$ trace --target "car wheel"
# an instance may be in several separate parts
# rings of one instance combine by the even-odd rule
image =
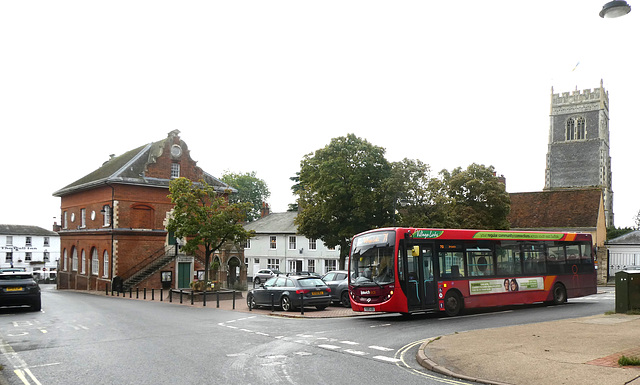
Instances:
[[[348,291],[344,291],[341,295],[341,301],[342,306],[350,308],[351,306],[350,300],[349,298]]]
[[[250,293],[247,297],[247,305],[250,309],[254,309],[258,307],[256,304],[255,299],[255,297],[251,294]]]
[[[285,296],[284,295],[281,299],[280,304],[283,311],[290,311],[292,310],[292,306],[291,302],[289,298]]]
[[[461,311],[463,307],[463,299],[457,291],[448,291],[445,296],[444,303],[445,311],[448,316],[454,316],[458,315]]]
[[[327,305],[320,305],[316,306],[317,310],[323,310],[327,308]]]
[[[261,281],[259,277],[255,277],[254,282],[255,285],[260,285]]]

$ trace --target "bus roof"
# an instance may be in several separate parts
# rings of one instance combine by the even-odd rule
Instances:
[[[405,234],[404,238],[419,239],[458,240],[497,240],[538,241],[591,241],[591,234],[587,233],[567,232],[539,231],[488,230],[455,229],[420,228],[380,228],[382,229],[371,230],[361,234],[377,231],[394,231],[397,235]]]

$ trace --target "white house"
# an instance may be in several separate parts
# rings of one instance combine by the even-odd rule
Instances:
[[[625,269],[629,266],[640,266],[640,230],[636,230],[616,238],[610,240],[605,243],[608,253],[609,268],[608,271],[610,280],[614,278],[617,272]]]
[[[263,268],[275,268],[284,273],[300,271],[308,271],[322,274],[338,268],[340,251],[338,247],[329,249],[321,240],[311,239],[297,233],[297,227],[294,222],[298,212],[286,212],[282,213],[270,213],[259,219],[244,226],[246,230],[254,230],[257,235],[246,243],[244,251],[248,277],[253,277],[254,273]]]
[[[22,268],[42,278],[50,277],[54,279],[57,269],[57,264],[60,257],[60,238],[58,233],[35,226],[15,225],[0,224],[0,268]]]

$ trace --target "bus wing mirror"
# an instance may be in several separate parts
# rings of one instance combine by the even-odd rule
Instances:
[[[413,246],[412,251],[412,256],[416,257],[420,255],[420,247],[416,245],[417,246]]]

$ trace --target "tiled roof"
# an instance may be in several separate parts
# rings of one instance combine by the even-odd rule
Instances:
[[[255,221],[248,223],[243,227],[247,230],[253,230],[259,234],[297,234],[297,227],[294,222],[298,212],[284,212],[282,213],[272,213]]]
[[[616,238],[610,240],[605,243],[613,245],[640,245],[640,230],[636,230],[628,233]]]
[[[74,192],[92,188],[102,185],[119,183],[151,186],[168,188],[170,179],[149,178],[145,176],[145,171],[150,163],[154,161],[162,149],[167,138],[138,147],[119,156],[113,157],[106,162],[99,168],[74,182],[53,193],[53,196],[60,197]],[[238,191],[204,171],[203,179],[210,185],[214,187],[219,191],[230,190],[234,193]]]
[[[510,193],[511,205],[511,210],[508,218],[511,228],[531,229],[540,228],[595,228],[598,224],[598,218],[602,196],[602,190],[598,188],[589,188],[585,189],[562,189],[536,192]]]
[[[0,235],[14,235],[37,236],[57,236],[57,233],[37,226],[21,225],[0,224]]]

